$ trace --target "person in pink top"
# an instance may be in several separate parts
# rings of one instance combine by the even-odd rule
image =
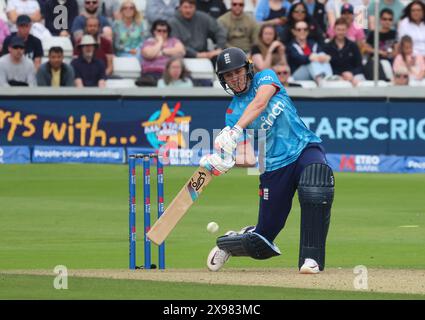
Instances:
[[[4,41],[6,37],[10,35],[10,31],[8,26],[6,22],[4,22],[1,18],[0,20],[0,52],[1,52],[3,44]]]
[[[413,42],[411,36],[406,35],[401,38],[400,45],[400,52],[396,57],[394,61],[393,66],[394,73],[397,73],[399,70],[406,69],[408,70],[410,80],[417,81],[422,81],[425,76],[425,64],[424,57],[420,55],[413,53]]]
[[[358,26],[354,23],[354,10],[353,6],[349,3],[344,3],[341,8],[341,17],[347,20],[348,24],[349,24],[349,28],[347,32],[346,38],[358,44],[360,49],[362,48],[365,42],[366,37],[363,29]],[[327,33],[330,38],[335,38],[335,28],[336,27],[332,26],[328,29]]]
[[[167,62],[173,57],[184,57],[186,52],[184,46],[180,40],[174,37],[170,37],[171,29],[170,25],[164,20],[156,20],[152,25],[151,32],[153,37],[147,39],[143,44],[141,49],[142,59],[142,75],[148,75],[152,76],[157,80],[162,77]]]

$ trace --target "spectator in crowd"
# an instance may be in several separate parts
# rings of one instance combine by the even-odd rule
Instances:
[[[67,1],[59,0],[47,0],[46,4],[46,8],[44,16],[46,28],[50,31],[51,35],[56,36],[70,36],[70,29],[73,23],[74,19],[78,16],[79,12],[78,8],[78,4],[76,0],[65,0]],[[61,19],[58,21],[54,21],[64,14],[62,11],[57,11],[54,9],[60,5],[63,6],[67,9],[66,14],[66,22]]]
[[[100,4],[101,12],[100,10],[101,15],[107,18],[110,23],[111,24],[112,24],[114,20],[120,19],[120,4],[121,0],[100,0]]]
[[[196,0],[180,0],[180,6],[174,17],[169,21],[172,31],[172,36],[176,37],[182,41],[186,49],[186,57],[191,58],[207,58],[215,61],[216,56],[225,48],[226,40],[226,32],[223,27],[219,25],[217,21],[204,12],[200,12],[196,10]],[[216,48],[209,50],[207,40],[209,36],[214,40]]]
[[[413,42],[413,50],[416,55],[421,55],[425,58],[425,4],[418,0],[414,0],[408,5],[406,7],[398,28],[398,38],[401,39],[404,35],[408,35],[412,38]]]
[[[341,16],[341,7],[345,4],[347,3],[352,5],[353,7],[358,9],[358,12],[356,12],[356,16],[357,15],[365,14],[362,12],[367,9],[366,6],[369,0],[328,0],[325,5],[326,15],[327,15],[328,27],[329,28],[334,26],[336,19],[340,18]],[[322,29],[325,30],[327,29]]]
[[[185,49],[180,40],[174,37],[168,37],[171,33],[171,29],[168,23],[164,20],[158,20],[153,23],[151,30],[152,37],[146,40],[143,44],[141,51],[142,57],[142,75],[151,75],[156,81],[163,76],[167,61],[174,57],[179,57],[181,58],[185,56]]]
[[[189,74],[184,65],[182,57],[181,59],[176,57],[171,59],[167,62],[163,77],[158,81],[157,88],[171,87],[190,88],[194,86],[189,76]]]
[[[294,37],[287,49],[287,56],[290,68],[293,70],[293,76],[294,80],[314,80],[319,85],[324,78],[332,75],[332,69],[329,63],[330,59],[330,56],[324,53],[320,45],[313,40],[308,38],[309,27],[307,23],[303,21],[297,22],[292,30]]]
[[[6,14],[7,3],[6,0],[0,0],[0,20],[7,21],[8,21],[8,18]]]
[[[277,75],[279,80],[284,87],[302,87],[300,83],[290,82],[289,80],[291,76],[291,70],[289,66],[289,65],[281,63],[278,64],[273,66],[272,68],[275,72]]]
[[[259,0],[258,4],[256,8],[255,15],[256,20],[260,23],[265,23],[277,26],[282,26],[286,23],[289,10],[291,6],[290,2],[286,0]]]
[[[415,81],[422,81],[425,76],[425,64],[424,57],[419,54],[415,54],[413,49],[414,45],[411,37],[406,35],[401,38],[400,43],[399,53],[394,60],[393,68],[394,72],[399,70],[403,68],[407,70],[409,75],[410,80]]]
[[[114,56],[112,44],[110,40],[100,34],[100,26],[99,21],[97,17],[90,17],[86,19],[85,34],[91,35],[96,41],[98,45],[95,51],[95,57],[100,60],[102,60],[106,67],[105,71],[107,76],[111,75],[113,71],[113,56]],[[78,45],[81,40],[78,40],[75,48],[74,49],[74,56],[76,57],[80,56],[81,49]]]
[[[331,56],[331,61],[330,61],[333,72],[333,74],[341,76],[343,80],[351,82],[353,86],[357,86],[358,82],[365,80],[363,73],[362,58],[357,44],[351,41],[346,38],[349,26],[345,18],[341,17],[336,20],[334,25],[335,33],[335,38],[325,46],[324,51]]]
[[[304,0],[305,5],[306,3],[307,11],[308,15],[318,24],[322,31],[323,30],[327,30],[326,25],[326,12],[324,3],[326,3],[318,0]]]
[[[400,0],[379,0],[378,12],[380,12],[384,9],[390,9],[393,13],[392,27],[390,28],[396,29],[401,16],[403,12],[404,6],[401,2]],[[371,30],[375,30],[375,0],[370,0],[370,2],[368,8],[368,21],[369,29]]]
[[[155,20],[164,20],[169,21],[175,14],[175,12],[179,5],[179,0],[147,0],[145,13],[145,17],[151,26]]]
[[[208,14],[215,19],[216,19],[227,12],[228,10],[226,6],[223,1],[224,0],[197,0],[196,3],[197,9]]]
[[[223,26],[226,31],[227,35],[227,40],[226,47],[237,47],[247,52],[250,50],[252,44],[256,42],[258,33],[258,26],[254,19],[249,15],[244,12],[244,0],[231,0],[231,10],[220,17],[219,17],[218,21],[221,26]]]
[[[291,5],[288,0],[260,0],[256,8],[255,17],[258,23],[262,24],[264,23],[273,25],[281,38],[284,31],[284,26],[287,22],[287,18],[289,10]]]
[[[9,54],[4,55],[0,59],[0,87],[19,86],[36,86],[35,71],[34,65],[32,61],[24,55],[25,43],[19,36],[14,36],[10,41],[8,45]]]
[[[81,47],[81,52],[80,56],[72,61],[71,64],[74,69],[75,75],[75,87],[98,87],[102,88],[105,87],[106,81],[105,66],[104,62],[96,58],[94,53],[98,45],[94,37],[90,35],[84,35],[81,40],[79,47]]]
[[[277,32],[274,25],[263,24],[260,29],[257,43],[252,46],[251,51],[251,55],[255,68],[259,71],[269,68],[276,64],[282,63],[286,64],[285,47],[278,39]]]
[[[398,68],[400,69],[394,71],[393,85],[398,86],[405,86],[409,85],[409,73],[407,69],[402,67]]]
[[[114,43],[115,54],[119,57],[137,57],[139,60],[140,54],[140,48],[147,35],[147,24],[142,18],[133,1],[126,0],[121,3],[120,10],[121,19],[115,21],[113,25]]]
[[[50,47],[48,57],[49,60],[45,63],[41,65],[36,75],[37,85],[39,86],[62,87],[70,87],[74,86],[74,71],[72,67],[63,62],[64,60],[64,55],[62,47]]]
[[[391,29],[393,20],[393,13],[391,9],[385,8],[380,12],[380,18],[379,47],[378,45],[379,53],[379,60],[388,60],[392,64],[394,58],[396,54],[396,43],[397,39],[395,30]],[[373,72],[374,40],[374,32],[369,32],[366,43],[364,49],[364,53],[368,55],[368,60],[364,68],[365,75],[366,79],[371,80],[373,79]],[[380,63],[379,66],[379,80],[388,80]]]
[[[8,26],[6,22],[1,19],[0,20],[0,52],[4,51],[3,50],[3,44],[6,37],[10,35],[10,31]]]
[[[19,15],[25,15],[29,16],[32,22],[40,22],[42,19],[39,3],[35,0],[7,0],[7,7],[6,12],[7,10],[8,21],[12,24],[11,31],[16,31],[16,27],[17,19]]]
[[[105,16],[101,15],[99,8],[99,0],[84,0],[84,9],[82,13],[80,10],[80,15],[75,18],[73,22],[71,30],[73,38],[76,44],[81,38],[83,36],[86,25],[86,19],[90,17],[96,17],[99,19],[100,25],[101,34],[106,38],[112,41],[112,30],[110,24],[108,20]]]
[[[309,32],[309,37],[318,43],[323,44],[325,36],[324,30],[322,30],[317,22],[313,20],[311,16],[308,14],[308,10],[307,5],[303,2],[297,0],[293,2],[288,15],[288,21],[284,27],[284,31],[280,37],[280,39],[286,46],[292,40],[293,36],[292,30],[298,21],[303,21],[307,23],[310,29]]]
[[[346,37],[351,41],[356,42],[359,47],[362,50],[365,45],[365,35],[364,30],[356,25],[354,21],[354,9],[352,5],[348,3],[344,3],[341,8],[341,18],[345,18],[349,26]],[[328,34],[331,39],[335,36],[335,26],[331,26],[328,30]]]
[[[8,53],[9,43],[14,36],[18,36],[23,39],[25,47],[25,54],[29,59],[33,60],[35,69],[38,70],[41,63],[41,59],[44,54],[41,41],[30,33],[32,23],[30,17],[26,15],[20,15],[17,19],[17,24],[18,28],[17,32],[14,32],[4,40],[2,54],[4,55]]]

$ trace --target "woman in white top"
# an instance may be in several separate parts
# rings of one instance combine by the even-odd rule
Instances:
[[[414,0],[405,8],[403,16],[398,28],[398,36],[400,40],[405,34],[411,37],[413,42],[413,51],[415,55],[420,55],[425,57],[425,4],[418,0]]]

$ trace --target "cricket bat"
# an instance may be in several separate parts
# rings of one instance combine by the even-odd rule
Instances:
[[[186,213],[193,203],[199,196],[206,186],[208,185],[212,178],[212,174],[206,169],[202,167],[198,167],[198,168],[179,192],[166,209],[162,215],[151,228],[147,234],[147,237],[156,244],[159,245],[164,241],[175,227],[179,221]]]

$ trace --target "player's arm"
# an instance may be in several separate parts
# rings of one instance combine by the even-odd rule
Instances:
[[[266,108],[270,100],[275,94],[278,89],[279,88],[271,84],[269,84],[260,86],[253,101],[249,104],[241,116],[236,125],[243,129],[244,129],[260,115]]]

